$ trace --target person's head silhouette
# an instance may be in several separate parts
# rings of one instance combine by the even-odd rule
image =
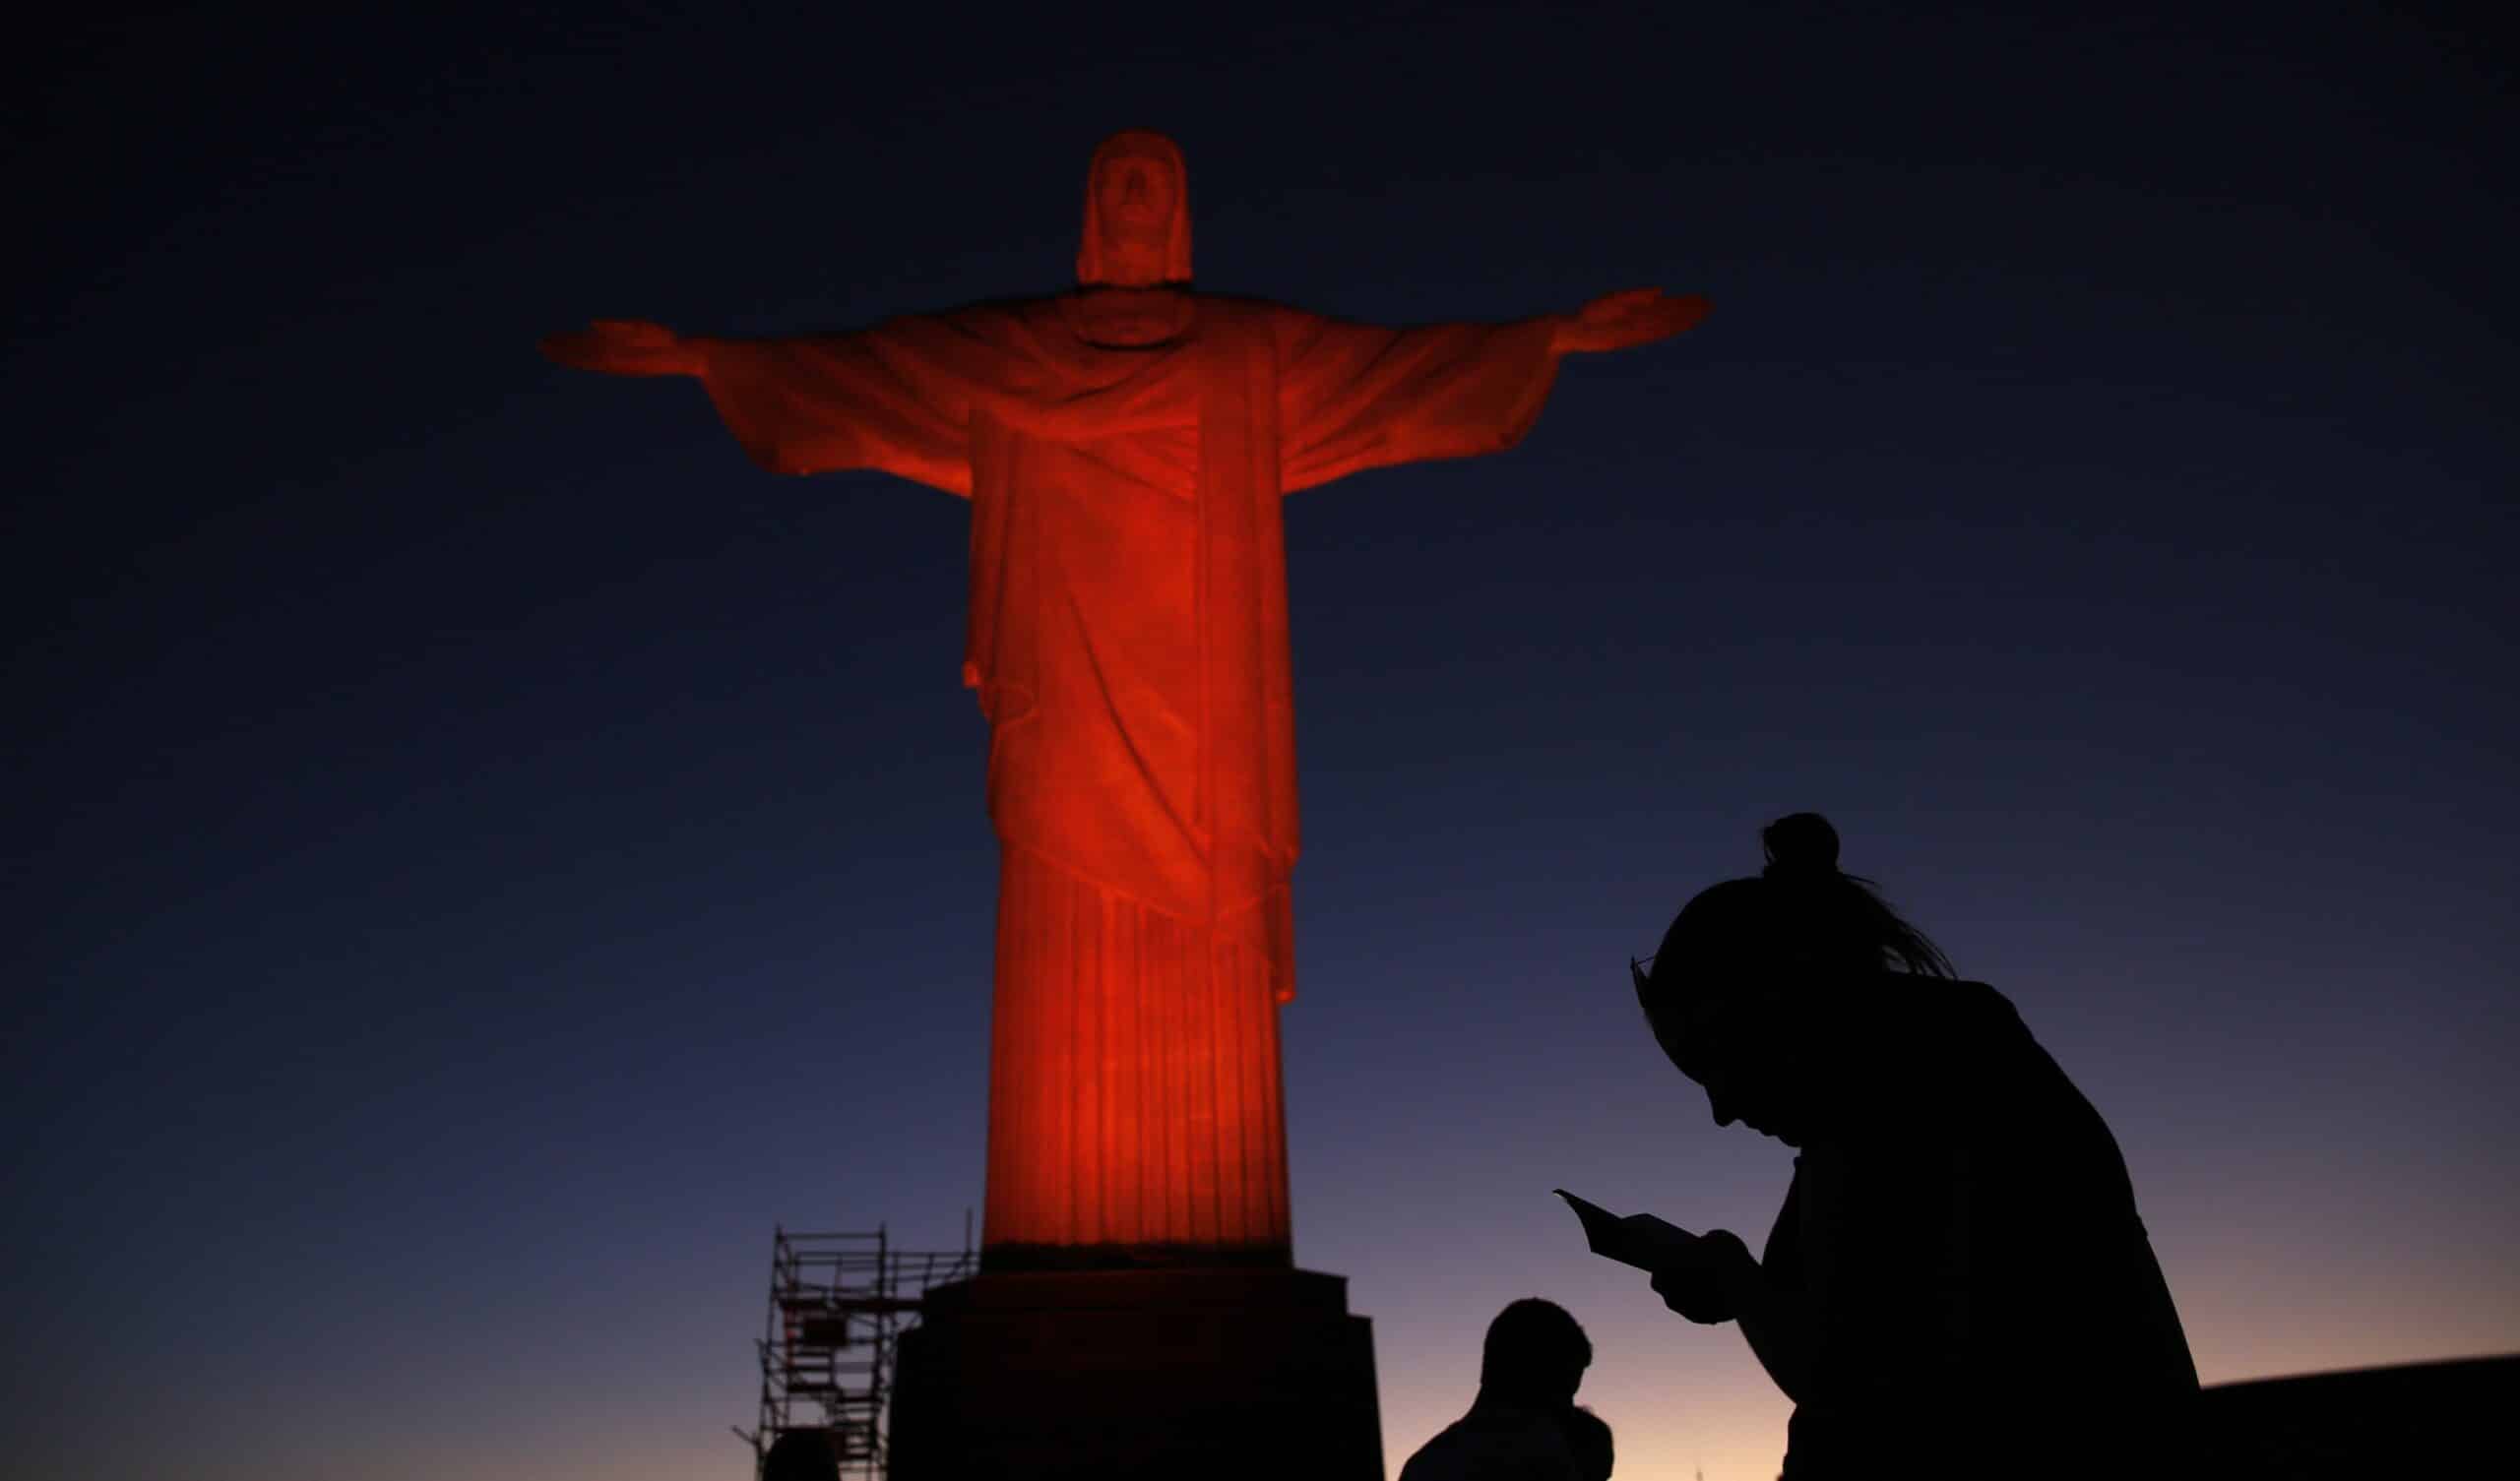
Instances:
[[[1569,1405],[1592,1359],[1592,1347],[1580,1325],[1560,1305],[1533,1296],[1510,1302],[1491,1323],[1483,1340],[1480,1396],[1487,1402],[1536,1407]]]
[[[1824,818],[1805,812],[1778,820],[1761,832],[1768,862],[1760,876],[1718,883],[1690,899],[1670,924],[1650,963],[1633,966],[1637,997],[1658,1041],[1679,1071],[1706,1089],[1714,1119],[1726,1127],[1734,1122],[1799,1146],[1824,1109],[1822,1057],[1811,1052],[1809,1026],[1826,1018],[1832,996],[1876,989],[1884,972],[1949,979],[1953,969],[1939,948],[1886,905],[1867,881],[1838,870],[1839,836]]]
[[[823,1430],[788,1430],[779,1435],[764,1454],[760,1471],[761,1481],[837,1481],[838,1459],[829,1435]]]

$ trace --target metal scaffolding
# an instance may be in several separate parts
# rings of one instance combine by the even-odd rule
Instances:
[[[756,1477],[771,1444],[792,1430],[825,1434],[844,1478],[879,1481],[887,1474],[886,1420],[899,1331],[917,1318],[928,1287],[971,1276],[976,1267],[968,1233],[961,1252],[909,1252],[892,1249],[883,1226],[871,1233],[775,1231],[766,1332],[759,1343],[762,1383],[757,1428],[735,1433],[754,1448]]]

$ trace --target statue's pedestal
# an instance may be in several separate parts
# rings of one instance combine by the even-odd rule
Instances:
[[[1171,1268],[1110,1271],[989,1273],[927,1291],[922,1321],[900,1339],[891,1427],[892,1481],[1116,1481],[1300,1477],[1305,1481],[1383,1481],[1380,1436],[1369,1321],[1347,1312],[1344,1277],[1286,1268]]]

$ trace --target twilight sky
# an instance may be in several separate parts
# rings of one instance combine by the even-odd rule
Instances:
[[[0,398],[9,419],[6,1162],[0,1442],[11,1474],[654,1481],[741,1476],[773,1222],[955,1245],[979,1199],[994,851],[979,799],[984,726],[959,683],[967,507],[874,473],[783,481],[747,463],[693,386],[562,372],[533,340],[599,314],[735,334],[828,329],[1069,282],[1087,153],[1115,127],[1163,128],[1188,153],[1200,283],[1375,322],[1519,318],[1649,282],[1713,298],[1710,321],[1668,345],[1571,362],[1530,440],[1500,457],[1373,472],[1288,505],[1306,857],[1295,878],[1301,996],[1284,1015],[1297,1262],[1344,1275],[1375,1329],[1389,1468],[1469,1401],[1484,1322],[1519,1294],[1566,1303],[1599,1349],[1583,1397],[1617,1430],[1623,1477],[1771,1477],[1787,1414],[1735,1334],[1670,1317],[1634,1273],[1590,1257],[1548,1188],[1759,1237],[1787,1181],[1783,1149],[1712,1124],[1638,1022],[1624,970],[1690,892],[1756,867],[1759,824],[1809,807],[1968,973],[1996,983],[2115,1128],[2207,1381],[2520,1348],[2514,762],[2515,342],[2514,80],[2448,10],[2134,7],[2067,26],[2009,9],[1757,6],[1758,16],[1415,6],[1372,20],[1093,7],[1019,24],[948,6],[745,8],[744,17],[119,19],[30,36],[12,128],[21,224]]]

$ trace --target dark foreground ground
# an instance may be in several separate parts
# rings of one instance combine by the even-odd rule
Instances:
[[[2507,1430],[2520,1409],[2520,1354],[2325,1373],[2216,1386],[2205,1390],[2205,1413],[2233,1475],[2279,1481],[2326,1481],[2330,1478],[2413,1477],[2498,1473],[2507,1465]]]

